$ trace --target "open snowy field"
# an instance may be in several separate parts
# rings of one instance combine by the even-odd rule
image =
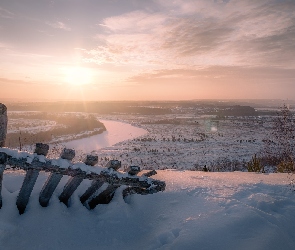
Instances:
[[[245,171],[247,162],[256,154],[263,151],[265,146],[264,140],[270,136],[272,120],[269,116],[241,117],[232,117],[225,119],[218,119],[214,116],[185,113],[183,114],[153,115],[102,115],[92,114],[105,125],[107,131],[100,134],[91,135],[92,131],[85,131],[78,135],[61,136],[55,141],[50,141],[57,148],[66,147],[76,149],[78,159],[91,152],[99,156],[102,165],[106,164],[109,159],[117,159],[121,161],[123,166],[137,165],[144,169],[173,169],[200,170],[206,165],[212,171]],[[40,127],[37,120],[12,119],[9,124],[9,131],[28,130],[38,131]],[[40,120],[41,127],[45,129],[58,126],[45,121]],[[22,148],[29,151],[33,150],[34,144]],[[71,115],[86,116],[86,113],[71,113]],[[32,124],[39,125],[35,128]]]
[[[144,169],[177,169],[200,170],[206,165],[212,171],[246,171],[245,165],[255,154],[264,150],[265,145],[263,141],[270,135],[271,119],[268,117],[238,117],[222,120],[217,120],[211,116],[195,116],[187,114],[177,115],[144,116],[132,115],[100,116],[98,120],[107,119],[123,121],[140,127],[148,131],[148,133],[137,138],[121,141],[111,147],[95,150],[102,160],[105,158],[110,159],[119,159],[124,166],[133,165],[137,165]],[[162,121],[175,122],[180,121],[181,124],[158,123],[156,122]]]
[[[0,212],[0,243],[1,249],[9,250],[20,249],[101,249],[137,249],[224,249],[283,250],[295,249],[295,240],[294,236],[295,226],[295,194],[290,189],[290,176],[286,174],[262,174],[235,172],[227,173],[210,173],[191,171],[164,170],[159,172],[153,178],[166,181],[167,186],[165,191],[151,195],[133,195],[123,200],[121,193],[123,189],[118,189],[112,202],[107,205],[99,205],[93,210],[89,211],[79,202],[79,197],[91,183],[85,180],[73,195],[70,208],[59,202],[58,195],[67,180],[64,176],[47,208],[42,208],[38,202],[38,195],[48,175],[41,173],[38,178],[26,211],[23,215],[19,215],[15,203],[24,176],[22,172],[5,172],[3,182],[3,206]]]

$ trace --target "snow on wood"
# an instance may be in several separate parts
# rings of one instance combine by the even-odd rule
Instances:
[[[20,191],[18,196],[17,199],[16,204],[20,214],[23,214],[29,201],[30,196],[35,184],[39,174],[40,170],[32,169],[28,169]],[[37,155],[41,155],[46,156],[50,147],[46,144],[38,143],[37,142],[35,152]]]
[[[24,213],[33,189],[40,171],[50,172],[51,174],[42,189],[39,198],[39,203],[44,207],[48,206],[49,201],[52,195],[63,175],[71,176],[59,198],[64,204],[69,205],[69,200],[74,192],[84,179],[88,179],[93,181],[93,186],[89,188],[82,196],[81,202],[84,203],[90,199],[88,208],[93,208],[98,204],[104,204],[111,201],[116,189],[121,186],[125,185],[130,188],[132,188],[132,192],[125,192],[125,196],[133,193],[146,194],[152,194],[160,191],[164,191],[166,186],[165,182],[152,179],[145,176],[139,176],[118,172],[113,168],[118,169],[120,161],[114,160],[110,168],[100,167],[94,167],[81,162],[75,164],[66,159],[62,159],[63,155],[58,159],[47,159],[44,155],[32,154],[6,148],[0,148],[0,164],[7,166],[11,169],[21,169],[27,172],[16,202],[19,210],[20,214]],[[91,199],[91,198],[100,187],[102,183],[109,183],[109,188]],[[85,162],[91,165],[96,160],[96,156],[87,158]],[[41,146],[45,149],[44,145]],[[35,152],[41,152],[37,150]]]
[[[7,132],[7,124],[8,120],[7,115],[7,109],[5,105],[1,103],[0,104],[0,147],[4,147],[5,143],[6,136]]]
[[[40,205],[44,207],[47,207],[51,197],[52,197],[53,193],[55,190],[60,181],[63,176],[62,174],[56,173],[51,173],[43,187],[40,193],[39,200]],[[75,150],[64,148],[61,153],[61,158],[66,160],[71,161],[75,156]]]

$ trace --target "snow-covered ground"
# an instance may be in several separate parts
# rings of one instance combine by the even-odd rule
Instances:
[[[170,170],[157,170],[158,174],[153,178],[166,181],[166,191],[150,195],[133,195],[122,200],[122,187],[118,189],[112,202],[107,205],[99,205],[93,210],[89,211],[80,202],[79,197],[90,186],[90,181],[84,180],[72,197],[69,208],[59,202],[58,197],[69,177],[64,177],[58,186],[47,208],[40,207],[38,200],[38,195],[48,175],[40,172],[26,211],[23,215],[19,215],[15,202],[24,177],[24,171],[8,171],[4,173],[2,192],[4,206],[0,210],[0,249],[66,249],[106,249],[110,250],[165,249],[209,249],[249,249],[260,250],[295,249],[295,194],[290,188],[293,176],[286,174],[263,174],[236,172],[209,172]],[[229,157],[248,157],[261,148],[261,142],[267,131],[267,123],[261,125],[259,121],[220,121],[217,127],[206,129],[207,121],[201,119],[198,126],[188,125],[182,126],[142,124],[151,117],[132,116],[119,119],[136,124],[141,124],[145,130],[128,124],[114,121],[103,121],[109,131],[96,136],[66,143],[67,147],[86,152],[97,151],[99,157],[110,156],[119,160],[126,164],[137,164],[141,167],[172,167],[175,161],[177,168],[192,168],[194,164],[204,160],[224,154]],[[209,136],[204,141],[203,133]],[[176,136],[176,140],[172,142],[172,136]]]
[[[205,164],[212,171],[224,171],[245,170],[246,163],[256,154],[264,150],[265,144],[264,139],[269,137],[271,124],[271,119],[268,117],[236,117],[231,119],[219,120],[214,119],[210,116],[188,116],[188,114],[181,115],[169,115],[149,116],[127,115],[100,116],[98,120],[105,119],[116,119],[139,125],[144,129],[148,131],[148,134],[136,138],[123,141],[117,143],[111,147],[100,149],[93,153],[100,155],[101,159],[121,159],[123,166],[133,165],[137,165],[144,169],[176,169],[201,170]],[[157,124],[156,122],[160,120],[170,120],[174,121],[181,118],[184,124]]]
[[[153,178],[166,181],[167,186],[166,191],[150,195],[132,195],[124,201],[121,194],[122,189],[118,189],[112,202],[107,205],[98,205],[95,209],[90,211],[81,205],[79,197],[91,183],[84,180],[72,197],[71,206],[68,208],[58,200],[58,196],[67,180],[64,176],[47,208],[42,208],[38,203],[38,195],[47,176],[44,172],[40,174],[32,194],[26,211],[23,215],[19,215],[15,203],[23,178],[23,172],[5,172],[3,182],[3,206],[0,212],[0,247],[5,250],[16,249],[72,249],[124,249],[129,250],[136,249],[217,249],[286,250],[295,249],[295,199],[294,192],[290,191],[290,176],[286,174],[262,174],[235,172],[225,173],[213,173],[190,171],[162,170]]]

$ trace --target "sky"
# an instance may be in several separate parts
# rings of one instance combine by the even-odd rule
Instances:
[[[24,100],[29,101],[52,100],[86,100],[93,101],[116,100],[180,100],[203,99],[284,99],[295,100],[295,0],[69,0],[0,0],[0,100]]]

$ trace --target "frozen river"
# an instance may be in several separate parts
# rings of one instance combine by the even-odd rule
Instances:
[[[127,123],[109,120],[103,120],[99,119],[105,126],[107,130],[101,134],[81,139],[71,141],[64,143],[65,147],[74,149],[78,151],[82,151],[86,153],[90,153],[92,151],[111,146],[119,142],[138,137],[147,134],[147,130],[133,126]]]

